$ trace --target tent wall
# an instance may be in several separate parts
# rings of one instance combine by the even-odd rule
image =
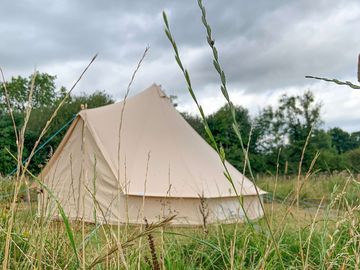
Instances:
[[[142,196],[127,196],[127,198],[124,197],[124,204],[126,199],[127,201],[128,209],[124,208],[126,214],[125,217],[129,219],[122,222],[137,223],[142,223],[144,217],[150,222],[155,222],[166,216],[176,214],[175,224],[184,225],[202,225],[202,220],[203,218],[200,211],[201,203],[200,198],[175,198],[145,197],[145,201]],[[226,222],[245,221],[244,213],[237,197],[229,197],[227,198],[217,198],[205,199],[206,208],[209,212],[208,223],[221,222]],[[263,213],[260,206],[258,198],[255,196],[247,196],[243,198],[243,206],[247,213],[249,218],[253,219],[261,217]]]
[[[150,222],[158,221],[162,217],[171,214],[178,215],[173,224],[190,225],[202,225],[202,218],[199,208],[201,204],[198,194],[204,194],[209,215],[208,222],[228,222],[244,220],[244,212],[229,182],[222,173],[224,169],[217,154],[187,123],[164,96],[159,87],[155,85],[147,90],[128,100],[124,113],[121,136],[119,136],[120,119],[123,103],[117,103],[99,108],[82,111],[70,127],[63,140],[40,176],[50,193],[45,188],[40,196],[39,207],[40,215],[45,212],[50,218],[59,218],[56,200],[61,204],[65,212],[71,220],[99,221],[113,224],[124,223],[143,223],[144,217]],[[245,211],[250,219],[256,219],[263,215],[255,190],[255,185],[227,162],[227,167],[242,198]],[[122,148],[119,152],[119,142]],[[265,193],[259,189],[260,194]]]
[[[69,130],[67,142],[58,152],[58,158],[50,164],[46,171],[46,175],[40,175],[44,184],[52,191],[52,196],[43,189],[43,194],[40,194],[39,207],[39,211],[44,211],[51,216],[57,216],[57,210],[54,197],[59,201],[67,215],[72,219],[93,219],[94,211],[95,207],[103,209],[109,216],[109,211],[112,219],[118,218],[118,211],[112,211],[120,208],[120,197],[122,190],[104,158],[98,148],[84,121],[81,118],[73,128],[73,130]],[[113,206],[108,210],[107,208]]]
[[[51,164],[43,181],[61,204],[70,220],[84,220],[90,222],[100,221],[112,224],[125,223],[143,223],[145,218],[150,222],[155,222],[166,215],[177,214],[174,224],[185,225],[202,225],[202,216],[199,209],[201,205],[200,198],[178,198],[125,195],[123,191],[128,189],[125,185],[121,187],[96,144],[84,121],[80,118],[68,133],[67,143],[58,151],[58,159]],[[237,197],[205,198],[206,207],[209,212],[208,223],[219,221],[226,222],[244,220],[244,214]],[[254,196],[243,196],[243,206],[247,213],[249,218],[254,219],[263,216],[258,198]],[[50,218],[60,218],[54,199],[45,192],[39,201],[40,209],[44,208]]]
[[[124,110],[124,103],[117,103],[93,109],[84,110],[80,112],[80,116],[87,122],[92,135],[114,173],[127,171],[127,178],[132,181],[126,194],[135,195],[142,195],[144,184],[145,174],[147,179],[147,185],[146,194],[161,197],[166,195],[171,182],[171,197],[197,197],[199,193],[204,193],[205,197],[220,197],[235,196],[232,186],[224,175],[224,168],[217,153],[186,121],[173,106],[169,99],[165,96],[158,86],[155,85],[135,96],[128,99]],[[229,163],[225,162],[229,172],[239,193],[243,195],[256,195],[254,184]],[[124,184],[127,180],[122,173],[118,180]],[[123,117],[121,123],[121,134],[119,134],[120,124],[120,117],[123,112]],[[120,156],[118,149],[119,142],[121,146]]]
[[[169,215],[177,215],[172,224],[181,225],[202,225],[203,219],[200,211],[201,203],[199,198],[168,198],[152,197],[130,196],[121,195],[120,197],[115,196],[108,201],[108,205],[104,204],[96,204],[96,210],[86,208],[85,212],[81,213],[77,216],[69,215],[70,220],[83,220],[89,222],[95,222],[95,215],[98,222],[113,224],[125,224],[123,223],[137,224],[144,223],[144,217],[149,222],[156,222]],[[243,222],[245,219],[244,213],[237,198],[233,197],[227,198],[218,198],[205,200],[209,214],[207,221],[209,224],[219,222],[225,223],[236,222]],[[256,219],[262,217],[263,213],[257,196],[247,196],[243,198],[243,206],[247,214],[249,219]],[[51,218],[61,219],[55,208]],[[89,205],[95,205],[91,201]],[[118,202],[118,198],[120,198],[120,205]]]

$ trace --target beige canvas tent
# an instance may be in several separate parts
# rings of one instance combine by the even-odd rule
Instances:
[[[51,218],[60,218],[53,199],[54,195],[62,205],[70,219],[77,220],[108,222],[112,224],[125,223],[142,223],[145,216],[150,223],[170,214],[177,214],[173,224],[202,225],[202,216],[199,209],[200,203],[199,195],[203,196],[206,207],[209,213],[208,222],[244,220],[244,208],[249,218],[256,219],[263,215],[254,185],[230,164],[225,163],[235,183],[238,193],[242,195],[243,207],[223,173],[224,169],[216,152],[192,128],[175,109],[158,85],[153,85],[144,91],[126,101],[93,109],[82,110],[72,124],[55,153],[40,175],[43,181],[52,192],[52,197],[44,191],[39,202],[39,211],[45,210]]]

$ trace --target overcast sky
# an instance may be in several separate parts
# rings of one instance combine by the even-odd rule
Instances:
[[[0,65],[5,72],[6,77],[31,74],[36,66],[39,71],[57,75],[57,86],[70,87],[95,53],[99,53],[98,58],[75,91],[90,93],[96,90],[104,90],[118,100],[122,98],[133,71],[146,46],[150,45],[150,50],[133,84],[131,95],[139,92],[154,82],[161,85],[166,92],[178,96],[179,110],[196,113],[195,107],[186,89],[184,81],[174,59],[171,47],[164,34],[161,14],[164,9],[168,14],[170,25],[186,67],[190,70],[195,90],[206,113],[212,113],[225,103],[220,93],[218,77],[213,68],[211,54],[205,38],[205,32],[200,20],[200,11],[195,0],[171,1],[97,1],[93,0],[73,1],[28,0],[18,1],[4,0],[0,6]],[[323,104],[324,127],[338,126],[350,131],[360,130],[360,91],[304,78],[305,75],[317,75],[357,82],[357,56],[360,51],[360,39],[358,33],[360,25],[360,0],[335,0],[271,1],[267,0],[247,1],[228,1],[204,1],[222,64],[228,78],[230,96],[234,103],[248,108],[252,115],[256,115],[261,108],[267,105],[276,105],[279,96],[284,93],[297,94],[309,89],[315,93],[317,100]]]

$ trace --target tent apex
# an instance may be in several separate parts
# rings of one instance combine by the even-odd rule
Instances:
[[[162,89],[161,84],[156,84],[155,82],[148,88],[150,91],[154,91],[156,90],[158,94],[161,98],[168,98],[168,97]]]

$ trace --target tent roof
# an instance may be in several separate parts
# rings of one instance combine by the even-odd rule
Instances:
[[[130,195],[144,195],[148,196],[197,197],[201,194],[208,198],[213,197],[236,196],[229,182],[223,174],[224,168],[216,152],[186,121],[176,110],[158,85],[154,84],[144,91],[122,102],[93,109],[82,110],[79,114],[92,135],[104,158],[107,162],[114,176],[123,188],[123,192]],[[255,195],[256,191],[252,182],[245,177],[230,164],[226,162],[227,167],[235,183],[238,193],[244,195]]]

